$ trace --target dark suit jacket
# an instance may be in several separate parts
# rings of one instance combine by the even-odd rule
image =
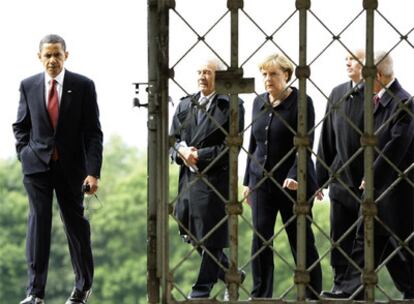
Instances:
[[[348,81],[335,87],[332,91],[329,97],[326,112],[326,117],[323,124],[318,149],[318,156],[321,160],[316,162],[316,170],[318,183],[320,187],[326,187],[329,177],[334,175],[339,169],[341,172],[338,176],[343,183],[359,194],[357,190],[363,178],[363,153],[361,153],[349,163],[349,161],[360,147],[360,140],[361,134],[357,131],[363,132],[364,107],[362,86],[358,87],[352,88],[352,82]],[[332,182],[336,184],[337,191],[329,193],[337,198],[341,198],[347,191],[336,178]],[[324,166],[329,166],[329,170]],[[344,166],[348,161],[348,165]]]
[[[228,200],[229,184],[229,161],[226,142],[227,133],[229,129],[230,113],[230,106],[229,97],[225,95],[215,95],[208,110],[214,120],[206,119],[198,126],[196,122],[197,108],[194,103],[199,99],[200,93],[183,98],[180,102],[173,118],[170,134],[174,142],[170,151],[171,159],[180,165],[179,180],[179,194],[175,208],[175,214],[184,226],[180,230],[181,234],[189,234],[184,230],[188,229],[197,239],[201,240],[226,214],[224,200]],[[177,153],[178,145],[184,140],[188,146],[195,146],[198,150],[198,159],[197,167],[203,174],[206,180],[213,186],[215,190],[202,180],[186,166],[182,162]],[[228,241],[227,222],[224,222],[203,244],[207,246],[219,248],[227,247]],[[239,130],[242,131],[244,126],[244,110],[242,101],[239,100]],[[220,193],[222,197],[218,196],[216,191]]]
[[[291,178],[297,180],[297,170],[296,151],[290,153],[294,147],[294,133],[297,129],[298,111],[298,90],[292,86],[292,93],[277,107],[272,110],[280,115],[278,116],[273,113],[269,103],[269,94],[265,93],[257,97],[254,101],[252,113],[252,126],[249,147],[249,151],[250,155],[247,159],[246,169],[244,179],[244,185],[252,189],[257,185],[264,176],[264,170],[273,172],[272,175],[281,186],[286,178]],[[314,165],[309,152],[307,164],[307,192],[309,197],[315,193],[317,186]],[[307,117],[309,131],[314,125],[315,114],[312,100],[308,96]],[[313,145],[314,131],[309,136],[311,149]]]
[[[378,204],[378,217],[401,237],[405,237],[413,231],[414,219],[414,191],[412,186],[403,178],[390,189],[388,189],[399,177],[398,173],[387,161],[391,161],[402,173],[414,163],[414,121],[413,117],[414,109],[413,102],[409,93],[405,91],[396,79],[380,100],[380,104],[374,111],[374,128],[377,138],[377,147],[383,154],[382,156],[375,151],[374,172],[374,192],[376,200]],[[413,169],[405,176],[413,182]],[[378,229],[378,233],[385,232],[381,229]],[[411,114],[402,108],[404,106]]]
[[[83,76],[66,70],[64,77],[62,94],[59,109],[59,116],[56,130],[54,130],[50,122],[45,101],[45,74],[41,73],[28,78],[22,81],[20,87],[20,98],[17,119],[13,126],[14,133],[16,138],[16,148],[18,157],[22,164],[23,174],[29,174],[39,173],[49,170],[49,165],[55,145],[59,154],[59,160],[70,182],[79,190],[83,179],[88,175],[99,177],[102,161],[102,144],[103,136],[100,125],[98,108],[95,87],[93,81]]]

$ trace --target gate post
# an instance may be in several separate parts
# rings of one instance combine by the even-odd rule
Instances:
[[[374,132],[373,111],[373,105],[372,98],[374,81],[376,77],[376,67],[374,61],[374,12],[378,5],[378,0],[363,0],[363,6],[366,11],[366,58],[365,65],[363,69],[363,76],[365,80],[364,103],[364,133],[361,140],[364,150],[364,177],[365,183],[364,198],[362,204],[362,211],[364,223],[364,259],[365,263],[362,275],[362,279],[364,286],[365,300],[371,302],[375,302],[375,287],[377,280],[377,274],[375,273],[374,256],[374,218],[376,214],[376,205],[374,201],[374,174],[373,170],[374,154],[374,148],[376,144]]]
[[[298,167],[297,171],[298,181],[297,200],[295,208],[295,213],[297,217],[297,263],[294,280],[297,287],[297,301],[305,301],[305,293],[306,287],[310,280],[306,265],[306,224],[307,218],[310,208],[307,199],[307,167],[308,147],[310,143],[308,139],[307,114],[307,105],[306,82],[310,75],[310,69],[307,65],[307,11],[310,7],[310,0],[296,0],[296,7],[299,12],[299,64],[296,69],[296,76],[299,80],[298,122],[298,127],[295,139],[295,144],[297,148]]]
[[[242,213],[242,208],[241,204],[238,200],[238,156],[241,145],[241,138],[239,134],[239,115],[243,113],[239,113],[238,94],[233,92],[230,96],[230,109],[229,144],[229,167],[230,175],[229,180],[230,186],[228,207],[229,223],[230,253],[230,262],[229,271],[226,277],[227,279],[232,278],[231,280],[227,280],[230,300],[237,300],[239,296],[238,285],[241,279],[238,275],[238,215]],[[238,41],[239,37],[238,26],[238,10],[243,7],[243,1],[235,1],[229,0],[227,3],[231,16],[231,29],[230,70],[234,71],[238,70],[238,56],[239,46]]]
[[[148,163],[147,167],[148,177],[147,240],[147,280],[148,304],[166,303],[166,297],[170,288],[168,276],[168,185],[169,178],[168,155],[168,82],[169,71],[168,67],[169,61],[168,53],[169,31],[169,8],[175,5],[173,0],[148,0],[148,77],[149,81],[148,104]],[[160,287],[163,293],[160,301]]]

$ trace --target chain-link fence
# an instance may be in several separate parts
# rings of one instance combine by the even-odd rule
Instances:
[[[377,299],[390,302],[401,298],[412,299],[414,295],[414,175],[414,115],[411,94],[414,89],[406,70],[414,57],[412,38],[413,23],[400,21],[410,18],[403,8],[409,1],[394,6],[377,1],[273,1],[196,1],[148,0],[149,52],[148,177],[149,181],[148,224],[148,303],[209,303],[226,302],[271,303],[314,300],[327,301],[342,291],[345,298],[370,301]],[[292,62],[294,72],[282,93],[281,104],[274,105],[263,91],[271,91],[258,65],[267,56],[275,52]],[[203,105],[196,85],[199,65],[212,56],[223,63],[226,69],[215,73],[215,94],[207,107]],[[200,283],[200,260],[214,266],[218,280],[205,298],[195,300],[194,282]],[[190,165],[180,149],[184,145],[198,151],[196,165]],[[330,289],[334,280],[334,288],[329,297],[320,295],[322,290]],[[353,80],[353,72],[360,67],[362,79]],[[315,199],[325,193],[325,202],[319,203]],[[373,102],[373,94],[380,97],[379,105]],[[284,183],[297,182],[296,190]],[[199,113],[204,114],[204,122],[197,121]],[[274,227],[278,213],[283,218]],[[394,69],[388,59],[394,57]],[[345,56],[349,62],[343,70]],[[242,190],[243,185],[248,187],[248,193]]]

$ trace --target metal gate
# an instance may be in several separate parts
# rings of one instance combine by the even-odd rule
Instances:
[[[223,0],[223,9],[203,32],[195,28],[185,17],[177,4],[187,5],[190,1],[158,0],[148,0],[148,63],[149,67],[148,106],[148,240],[147,244],[148,286],[148,303],[222,303],[221,295],[228,287],[229,303],[277,303],[297,301],[306,301],[305,290],[309,282],[309,271],[316,265],[306,266],[306,221],[312,221],[313,228],[320,231],[329,245],[329,249],[320,253],[319,261],[325,258],[333,248],[341,249],[320,227],[309,215],[309,203],[306,190],[307,156],[310,152],[316,158],[316,151],[309,142],[308,135],[315,132],[316,127],[309,131],[307,127],[307,93],[310,84],[322,92],[311,76],[311,70],[314,64],[329,48],[332,43],[339,43],[347,52],[353,52],[342,40],[342,36],[352,24],[364,17],[365,44],[366,60],[362,71],[365,79],[364,106],[364,129],[358,131],[361,136],[361,147],[352,158],[364,154],[364,177],[366,186],[363,199],[355,198],[361,202],[361,217],[364,222],[364,250],[365,266],[362,270],[347,256],[348,261],[360,270],[363,280],[366,301],[375,302],[375,290],[379,290],[389,302],[393,300],[381,286],[376,275],[394,255],[398,255],[403,249],[414,257],[413,249],[408,243],[413,240],[414,231],[405,239],[400,239],[394,232],[389,231],[398,244],[393,252],[378,266],[374,266],[374,221],[380,222],[386,229],[390,230],[377,215],[377,205],[374,196],[374,174],[373,165],[375,153],[382,155],[394,170],[398,171],[398,179],[393,182],[390,189],[404,179],[414,190],[414,182],[412,178],[413,164],[403,172],[376,147],[377,134],[374,127],[372,93],[377,69],[374,60],[374,17],[384,19],[401,38],[388,52],[392,52],[399,44],[406,44],[413,48],[409,38],[413,28],[405,34],[396,29],[379,10],[377,0],[360,1],[361,9],[340,32],[332,32],[312,9],[310,0],[285,0],[291,4],[291,13],[278,21],[273,31],[264,30],[245,7],[245,0]],[[295,62],[295,81],[299,91],[298,124],[295,133],[295,150],[290,153],[297,153],[299,186],[294,210],[297,229],[297,253],[295,265],[286,266],[292,271],[292,284],[276,299],[248,299],[250,287],[242,284],[239,272],[240,267],[247,269],[251,258],[241,261],[239,254],[241,228],[254,230],[249,218],[244,215],[242,199],[239,192],[239,154],[249,154],[243,146],[243,134],[249,132],[250,124],[240,133],[238,129],[238,94],[258,95],[253,78],[244,78],[244,69],[251,63],[251,59],[266,42]],[[170,193],[170,164],[169,151],[172,145],[169,135],[169,110],[171,83],[184,95],[191,93],[180,80],[178,72],[181,62],[200,44],[226,64],[227,70],[216,74],[216,92],[230,96],[230,127],[225,131],[228,145],[225,153],[229,154],[230,186],[229,197],[221,197],[226,208],[230,244],[228,253],[230,263],[226,273],[226,285],[221,285],[214,289],[209,299],[188,299],[188,285],[183,287],[180,281],[191,275],[180,270],[187,263],[198,266],[198,259],[193,264],[189,262],[197,252],[195,247],[187,246],[184,255],[172,264],[170,260],[172,238],[178,238],[177,227],[182,225],[175,216],[173,210],[180,193]],[[243,33],[239,31],[239,20],[243,16],[263,37],[263,43],[241,62],[239,54],[239,40]],[[170,17],[180,21],[181,25],[194,34],[194,42],[181,50],[181,55],[171,62],[170,53],[175,46],[170,43]],[[309,16],[331,35],[331,39],[313,59],[309,60],[307,27]],[[228,61],[207,39],[210,32],[219,26],[229,27],[228,38],[230,47]],[[292,34],[297,49],[294,56],[286,52],[275,37],[281,29],[298,21],[298,32]],[[414,115],[407,104],[396,112],[387,123],[406,112],[411,119]],[[282,225],[271,239],[263,241],[278,257],[278,252],[270,244],[285,229]],[[194,0],[200,7],[199,15],[208,3]],[[203,247],[202,239],[196,244]],[[255,0],[255,5],[261,5],[259,0]],[[287,296],[290,292],[294,294],[293,298]],[[202,172],[198,178],[204,179]],[[246,110],[246,117],[251,113]],[[270,175],[262,177],[271,179]]]

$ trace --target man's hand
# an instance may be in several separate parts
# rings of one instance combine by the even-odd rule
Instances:
[[[250,195],[251,191],[251,190],[248,186],[244,186],[243,188],[243,192],[242,193],[243,197],[245,200],[247,204],[251,206],[252,204]]]
[[[315,194],[316,199],[320,201],[323,200],[324,196],[323,189],[320,189],[316,191]]]
[[[85,179],[83,183],[89,185],[90,189],[86,194],[92,195],[96,193],[98,189],[98,179],[96,177],[89,175],[88,175]]]
[[[198,152],[197,148],[193,147],[194,146],[189,147],[185,147],[181,146],[178,150],[178,154],[181,159],[183,160],[186,165],[186,166],[191,167],[196,166],[198,161]]]
[[[360,185],[359,188],[361,190],[365,190],[365,180],[362,180]]]
[[[288,188],[290,190],[297,190],[298,188],[298,182],[293,179],[289,178],[286,178],[283,183],[283,188]]]
[[[251,191],[249,187],[248,186],[244,186],[243,189],[243,193],[242,191],[243,198],[247,198],[249,195]]]

